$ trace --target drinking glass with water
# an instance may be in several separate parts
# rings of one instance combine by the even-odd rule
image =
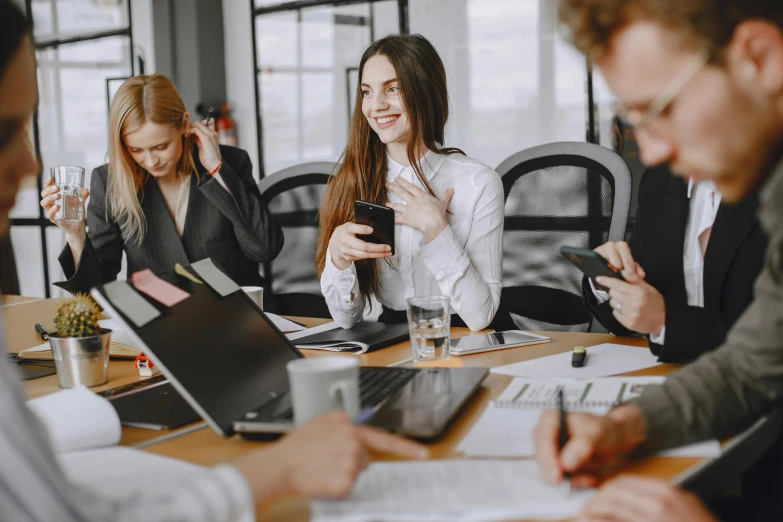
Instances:
[[[409,325],[411,343],[414,361],[443,359],[447,357],[449,353],[450,325],[450,301],[448,297],[442,296],[428,296],[426,297],[414,297],[407,300],[408,306],[407,312]]]
[[[54,184],[59,187],[61,196],[58,202],[59,208],[54,216],[54,221],[58,223],[71,224],[77,224],[84,220],[84,213],[82,193],[82,188],[84,187],[85,169],[77,166],[64,165],[60,166],[55,166],[50,169],[51,176],[54,180]]]

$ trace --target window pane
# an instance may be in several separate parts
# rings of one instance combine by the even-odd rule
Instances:
[[[399,22],[399,7],[396,0],[387,0],[371,4],[374,35],[375,40],[379,39],[385,35],[398,33],[400,29]]]
[[[264,127],[263,142],[264,160],[267,174],[273,173],[281,169],[299,163],[299,99],[297,75],[293,73],[269,73],[261,72],[260,79],[261,116]]]
[[[301,87],[303,95],[303,114],[307,116],[303,120],[302,148],[302,161],[334,161],[342,149],[335,146],[334,121],[336,117],[334,105],[334,77],[332,72],[325,73],[304,73],[301,77]]]
[[[37,218],[39,215],[39,205],[40,199],[35,178],[29,177],[24,180],[17,195],[15,205],[10,214],[10,218]]]
[[[124,28],[128,26],[126,0],[103,0],[99,2],[92,0],[33,0],[33,13],[35,24],[35,39],[47,39],[69,37],[77,35]],[[54,9],[50,8],[53,2]]]
[[[333,7],[325,7],[321,8],[307,9],[302,10],[302,22],[300,27],[302,43],[302,66],[306,68],[328,68],[333,66],[334,60],[335,30],[335,16]]]
[[[72,164],[85,167],[87,174],[85,183],[88,187],[91,170],[106,162],[108,113],[107,78],[128,77],[130,70],[128,53],[120,52],[116,63],[101,62],[105,57],[101,50],[105,48],[110,54],[119,49],[127,49],[128,41],[127,37],[111,37],[87,43],[63,45],[58,49],[48,49],[39,53],[39,76],[40,96],[39,119],[39,139],[45,176],[51,167],[60,164]],[[70,56],[70,61],[65,61],[62,56]]]
[[[41,233],[39,227],[29,226],[13,226],[10,232],[14,250],[15,258],[20,285],[20,290],[22,295],[37,297],[44,297],[43,260],[41,242]]]
[[[255,23],[258,66],[262,69],[281,67],[292,68],[298,66],[297,27],[297,13],[294,11],[258,16]]]
[[[535,145],[560,140],[586,141],[586,68],[584,59],[561,40],[556,31],[556,3],[549,0],[419,0],[409,4],[411,32],[423,34],[436,46],[446,67],[451,108],[451,116],[446,135],[448,144],[462,148],[470,155],[493,167],[512,154]]]
[[[305,161],[336,161],[345,145],[349,115],[354,106],[356,85],[356,68],[363,52],[370,42],[370,4],[359,4],[339,7],[327,6],[259,16],[256,20],[256,36],[258,44],[259,85],[263,139],[264,171],[268,174]],[[396,12],[396,1],[382,3],[393,4]],[[301,12],[301,22],[297,21]]]

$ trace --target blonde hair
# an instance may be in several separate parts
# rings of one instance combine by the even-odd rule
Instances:
[[[146,220],[140,204],[143,199],[143,185],[149,174],[133,159],[124,142],[123,136],[135,131],[148,122],[180,128],[184,125],[186,113],[185,105],[172,82],[162,75],[157,74],[149,76],[136,76],[128,79],[120,86],[113,99],[109,113],[108,175],[106,200],[108,213],[115,222],[119,223],[124,240],[141,244],[146,232]],[[184,136],[182,154],[177,164],[177,173],[195,174],[196,170],[191,151],[193,139],[189,136]]]

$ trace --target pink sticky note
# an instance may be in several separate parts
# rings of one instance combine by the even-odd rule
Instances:
[[[149,296],[163,304],[170,307],[188,298],[190,294],[175,286],[159,278],[149,269],[145,269],[132,274],[131,281],[137,290]]]

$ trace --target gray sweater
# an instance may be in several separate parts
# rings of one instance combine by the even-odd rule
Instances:
[[[755,299],[730,331],[725,342],[715,351],[704,355],[693,363],[670,375],[662,386],[645,388],[645,393],[633,402],[641,408],[648,426],[647,439],[640,451],[645,452],[711,438],[722,438],[734,435],[748,427],[779,404],[783,395],[783,159],[768,177],[760,197],[759,221],[770,238],[762,271],[755,284]]]

